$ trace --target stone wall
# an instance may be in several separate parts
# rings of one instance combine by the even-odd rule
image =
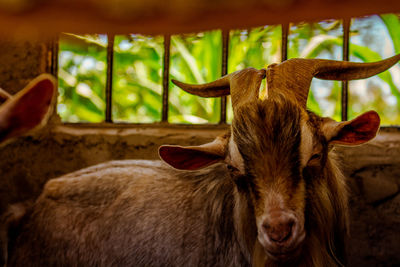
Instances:
[[[55,116],[47,127],[33,135],[22,137],[7,145],[0,148],[0,213],[8,204],[37,196],[47,180],[87,166],[114,159],[152,159],[157,158],[158,147],[163,144],[193,145],[208,142],[225,130],[226,126],[210,126],[182,127],[165,125],[143,126],[131,127],[127,125],[98,125],[94,127],[89,125],[62,125]],[[400,196],[399,192],[400,180],[400,131],[396,129],[383,129],[375,140],[363,146],[348,148],[338,147],[337,151],[342,159],[344,172],[348,178],[348,182],[351,193],[350,205],[351,209],[351,239],[349,243],[349,266],[394,266],[400,264]],[[0,87],[14,93],[25,85],[29,80],[47,69],[48,50],[45,42],[19,42],[2,40],[0,44],[0,69]]]

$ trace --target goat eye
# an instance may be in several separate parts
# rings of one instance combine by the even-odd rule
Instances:
[[[227,165],[228,170],[231,172],[239,172],[239,170],[231,165]]]
[[[317,154],[313,154],[309,160],[309,161],[316,160],[321,158],[321,154],[319,153],[315,153]]]

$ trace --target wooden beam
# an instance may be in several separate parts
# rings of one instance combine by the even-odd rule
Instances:
[[[367,15],[400,12],[400,0],[348,0],[344,1],[318,0],[237,0],[224,1],[204,0],[171,0],[167,1],[161,0],[140,1],[122,0],[115,1],[103,0],[20,0],[18,1],[0,1],[0,33],[19,37],[51,35],[61,32],[88,33],[110,33],[114,34],[127,33],[158,34],[169,34],[201,31],[219,28],[223,29],[244,28],[263,25],[305,21],[315,21],[333,18],[346,18]]]

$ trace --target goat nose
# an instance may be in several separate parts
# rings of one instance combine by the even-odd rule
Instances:
[[[281,243],[285,241],[290,239],[292,235],[292,229],[294,222],[294,220],[290,218],[282,218],[282,217],[278,219],[273,219],[269,221],[265,221],[263,224],[264,231],[272,242]]]

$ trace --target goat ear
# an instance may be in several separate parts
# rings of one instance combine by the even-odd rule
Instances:
[[[6,101],[12,97],[9,93],[4,90],[0,88],[0,100],[2,103]]]
[[[199,146],[190,146],[186,147],[169,145],[164,145],[159,148],[159,156],[167,163],[173,167],[177,169],[184,170],[195,170],[212,165],[225,159],[226,149],[229,139],[229,135],[225,135],[215,139],[213,142],[209,143]]]
[[[51,75],[43,74],[33,80],[22,90],[14,96],[7,100],[0,108],[0,142],[2,142],[25,133],[44,123],[48,117],[55,89],[55,80]]]
[[[379,129],[380,125],[380,119],[378,114],[374,111],[369,111],[360,115],[354,119],[349,121],[343,122],[337,122],[330,119],[325,121],[322,129],[327,139],[331,144],[348,145],[348,146],[359,145],[369,141],[375,137]]]

